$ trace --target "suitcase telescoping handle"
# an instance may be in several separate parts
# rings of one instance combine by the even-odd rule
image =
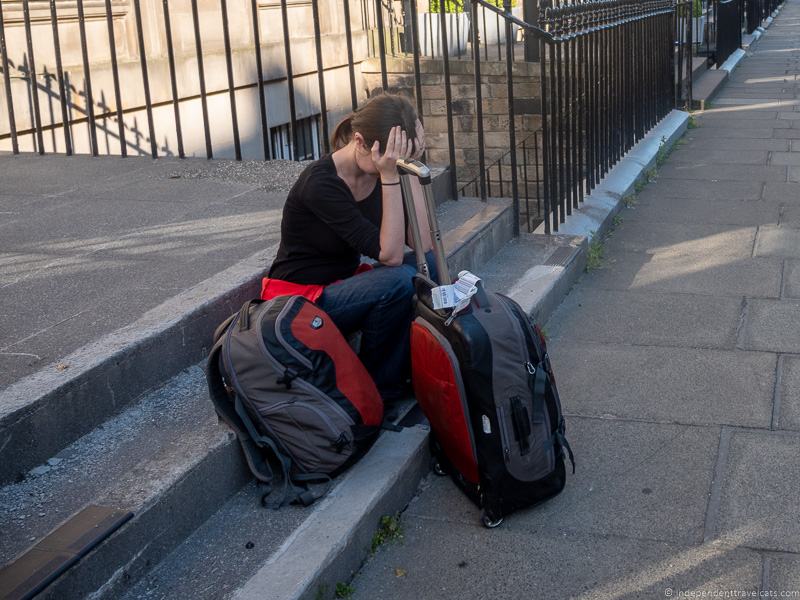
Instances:
[[[438,284],[443,285],[450,285],[451,281],[440,230],[436,213],[430,168],[420,161],[399,159],[396,164],[401,177],[402,193],[409,221],[417,259],[418,271],[430,279],[430,272],[422,245],[419,222],[409,178],[416,177],[422,187],[438,274]]]

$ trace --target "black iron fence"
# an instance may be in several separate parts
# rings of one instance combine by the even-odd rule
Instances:
[[[524,22],[513,15],[509,1],[502,8],[484,0],[473,0],[470,29],[473,48],[478,48],[483,32],[479,9],[502,21],[506,33],[503,43],[484,50],[460,52],[455,60],[471,59],[474,63],[475,117],[478,123],[485,122],[482,71],[488,67],[486,59],[502,55],[507,86],[505,116],[508,125],[505,150],[488,157],[481,129],[477,133],[477,166],[450,169],[461,195],[512,197],[518,232],[522,218],[530,231],[543,221],[546,233],[557,230],[623,155],[676,105],[676,75],[682,67],[675,52],[677,15],[676,6],[671,0],[603,0],[581,3],[564,0],[555,5],[542,4],[537,25]],[[516,94],[530,75],[515,70],[515,60],[526,54],[519,47],[530,44],[531,37],[539,47],[536,107],[537,121],[524,120],[531,99]],[[456,167],[455,123],[450,86],[451,57],[443,53],[450,163]]]
[[[557,229],[616,162],[662,118],[674,107],[674,54],[675,8],[671,0],[609,0],[544,9],[540,23],[552,38],[542,37],[544,192],[545,230]]]
[[[766,19],[778,8],[781,0],[743,0],[743,8],[745,15],[745,29],[748,34],[752,34],[762,23]]]
[[[693,60],[696,51],[697,41],[701,37],[696,34],[699,24],[696,14],[694,0],[677,0],[675,8],[675,105],[690,110],[693,103]]]
[[[104,138],[117,138],[114,152],[106,145],[106,153],[185,156],[184,103],[199,101],[199,117],[204,145],[203,153],[208,159],[217,155],[212,132],[221,115],[210,114],[210,97],[228,96],[223,118],[230,120],[229,139],[220,144],[238,160],[242,159],[242,127],[239,121],[243,91],[250,89],[257,95],[259,133],[245,132],[249,137],[260,136],[260,159],[280,158],[301,159],[328,150],[329,110],[326,91],[326,74],[337,68],[349,77],[350,109],[358,105],[357,68],[362,57],[355,57],[354,39],[357,32],[365,39],[369,54],[385,53],[383,39],[396,40],[397,18],[386,20],[385,35],[375,35],[375,31],[383,31],[382,13],[396,3],[391,0],[340,0],[348,59],[342,63],[325,65],[320,29],[320,0],[310,0],[311,24],[303,38],[314,39],[315,70],[296,71],[297,47],[290,31],[290,6],[288,0],[278,0],[279,22],[270,22],[272,39],[278,36],[283,49],[283,65],[264,65],[263,21],[258,0],[235,5],[238,14],[249,11],[249,21],[252,31],[247,48],[232,48],[228,0],[219,0],[216,9],[210,9],[223,45],[225,83],[209,90],[207,59],[219,57],[219,49],[206,50],[209,14],[201,24],[201,13],[209,11],[209,2],[201,10],[197,0],[186,0],[180,4],[190,12],[193,50],[189,63],[195,74],[184,72],[184,79],[196,79],[188,91],[179,92],[179,70],[171,10],[172,0],[162,0],[160,14],[155,3],[147,6],[153,10],[143,20],[141,0],[132,0],[132,10],[126,18],[132,23],[132,40],[120,40],[112,0],[91,3],[95,24],[98,10],[103,10],[108,40],[87,39],[87,1],[75,0],[75,14],[60,15],[57,0],[49,0],[49,15],[40,14],[42,2],[20,1],[25,50],[9,45],[9,20],[0,1],[0,46],[6,115],[0,141],[9,140],[12,153],[20,152],[20,137],[31,137],[31,149],[40,154],[60,150],[70,156],[75,150],[76,128],[86,126],[87,152],[95,157],[103,152],[98,141],[99,128]],[[279,82],[287,87],[288,118],[274,124],[269,122],[266,87]],[[296,83],[310,75],[316,79],[316,109],[312,115],[298,113]],[[63,32],[77,24],[81,62],[68,71],[62,66]],[[155,99],[150,60],[163,58],[168,66],[169,82]],[[253,62],[254,74],[245,80],[238,79],[233,56],[241,62]],[[172,107],[173,121],[156,126],[153,110]],[[60,113],[47,116],[40,105],[40,95],[60,104]],[[319,128],[312,141],[317,150],[308,152],[308,120],[319,121]],[[103,79],[114,90],[96,90],[99,69],[110,71]],[[157,40],[146,42],[145,23],[155,21]],[[48,44],[40,28],[35,36],[32,29],[48,19],[51,38]],[[23,94],[11,89],[14,80],[23,80],[28,88]],[[131,124],[130,115],[142,113],[146,128]],[[53,59],[54,69],[36,61],[44,53]],[[20,108],[31,114],[21,129],[18,125]],[[136,83],[122,80],[131,74],[133,64],[140,77]],[[153,56],[153,46],[163,47],[165,56]],[[129,55],[123,60],[117,55],[121,44]],[[159,144],[158,140],[169,136],[175,145]],[[46,134],[51,134],[52,143],[46,144]],[[58,131],[63,139],[54,139]]]
[[[557,230],[620,158],[683,98],[684,72],[691,73],[690,58],[683,56],[685,19],[675,0],[559,0],[543,3],[526,16],[518,0],[436,0],[421,12],[415,0],[339,0],[343,14],[341,40],[347,58],[336,63],[323,46],[319,0],[309,3],[313,60],[298,49],[291,11],[298,9],[284,0],[275,9],[280,18],[265,25],[258,0],[249,1],[249,46],[240,46],[241,28],[230,21],[245,8],[217,0],[223,52],[208,51],[208,20],[203,27],[197,0],[185,0],[191,21],[188,43],[173,29],[175,4],[164,0],[156,15],[165,56],[150,55],[140,0],[132,0],[132,32],[126,57],[117,56],[112,0],[104,0],[109,75],[96,87],[97,69],[87,37],[84,0],[76,0],[81,72],[69,77],[62,63],[62,23],[55,0],[49,1],[51,42],[43,52],[55,62],[47,74],[35,58],[42,54],[42,35],[32,36],[29,0],[21,0],[26,47],[23,59],[9,59],[6,22],[0,4],[0,45],[9,130],[0,134],[18,152],[18,136],[28,136],[35,152],[46,152],[45,135],[68,154],[76,152],[76,131],[84,127],[90,154],[101,154],[99,138],[118,138],[120,154],[219,156],[219,128],[226,129],[230,153],[237,159],[250,157],[255,144],[258,158],[310,159],[329,151],[329,133],[335,121],[376,89],[400,90],[412,96],[432,138],[429,160],[450,166],[451,189],[463,195],[512,198],[516,231],[534,228],[543,221],[546,232]],[[189,46],[197,85],[188,91],[179,74],[179,53]],[[266,89],[277,84],[285,86],[285,119],[269,120],[275,105]],[[42,92],[59,107],[46,123],[37,99]],[[15,125],[15,108],[30,104],[31,122],[20,130]],[[22,99],[12,94],[11,76],[27,83],[28,94]],[[275,53],[264,53],[265,36],[283,46],[277,69]],[[160,69],[167,74],[167,89],[154,90],[151,77]],[[201,133],[200,150],[187,151],[188,130]],[[197,114],[187,128],[186,102],[198,103]],[[141,90],[129,93],[131,66],[137,72]],[[256,74],[243,79],[240,65],[249,60]],[[331,84],[345,80],[346,94],[331,94]],[[145,127],[130,126],[131,114],[139,114]],[[245,126],[242,115],[251,109],[255,125]],[[208,69],[212,61],[224,69],[224,77]],[[368,80],[369,61],[376,64],[373,84]],[[168,134],[175,146],[157,142]],[[83,86],[74,84],[81,74]]]
[[[741,0],[724,0],[726,1],[715,2],[716,44],[714,55],[715,64],[722,66],[733,53],[742,46],[742,27],[743,17]]]

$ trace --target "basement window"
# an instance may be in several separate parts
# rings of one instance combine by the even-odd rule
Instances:
[[[320,158],[320,115],[316,114],[296,121],[297,132],[292,136],[291,127],[289,123],[274,127],[270,129],[270,135],[273,158],[289,160],[315,160]]]

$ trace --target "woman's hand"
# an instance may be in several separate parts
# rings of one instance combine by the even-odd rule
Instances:
[[[381,156],[380,151],[380,143],[376,140],[373,145],[371,151],[372,159],[377,169],[382,180],[390,182],[398,180],[398,176],[396,164],[398,159],[402,159],[409,158],[413,150],[413,140],[409,139],[405,131],[400,126],[396,126],[391,129],[388,137],[386,150]]]
[[[418,118],[415,125],[415,141],[413,154],[410,156],[414,160],[420,160],[426,149],[425,140],[425,134],[423,126]]]

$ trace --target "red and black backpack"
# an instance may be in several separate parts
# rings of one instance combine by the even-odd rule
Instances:
[[[326,481],[349,466],[367,451],[378,435],[383,419],[383,402],[371,377],[328,315],[323,310],[301,296],[283,296],[267,301],[251,300],[217,328],[208,362],[207,376],[211,398],[217,413],[236,433],[250,468],[256,479],[271,487],[273,482],[273,464],[277,464],[283,474],[284,494],[271,504],[278,506],[291,502],[310,504],[323,494],[309,490],[308,483]]]

